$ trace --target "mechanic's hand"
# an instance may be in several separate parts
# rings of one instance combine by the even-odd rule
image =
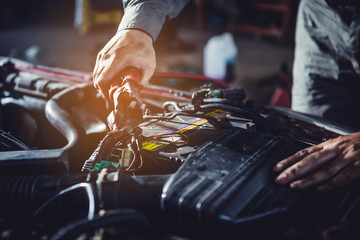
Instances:
[[[340,187],[350,183],[360,177],[360,132],[338,137],[300,151],[293,155],[277,163],[273,170],[276,172],[281,172],[275,180],[280,184],[286,184],[290,183],[290,186],[295,189],[305,189],[315,187],[315,190],[324,191]]]
[[[145,111],[146,106],[142,101],[136,90],[136,85],[134,82],[130,81],[121,86],[116,88],[115,92],[111,95],[114,100],[114,110],[110,114],[107,119],[109,128],[112,130],[119,130],[124,127],[132,127],[136,126],[143,121],[143,115]]]
[[[138,68],[141,72],[141,78],[140,82],[143,87],[147,85],[154,72],[156,63],[155,52],[153,45],[153,39],[146,33],[140,30],[132,29],[126,29],[118,32],[105,46],[98,54],[96,63],[93,74],[94,82],[94,86],[104,94],[104,96],[108,97],[108,91],[111,84],[116,81],[121,81],[121,75],[123,70],[128,67],[133,67]]]

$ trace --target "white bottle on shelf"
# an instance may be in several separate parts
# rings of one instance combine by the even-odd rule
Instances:
[[[236,71],[235,69],[237,57],[237,48],[235,44],[234,39],[231,33],[226,32],[224,33],[210,38],[204,48],[204,75],[213,78],[223,81],[225,81],[226,76],[231,76],[233,79]],[[235,72],[231,73],[226,72],[230,70]]]

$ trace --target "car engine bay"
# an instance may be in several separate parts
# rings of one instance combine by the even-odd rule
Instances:
[[[171,73],[156,73],[148,86],[139,93],[147,109],[139,122],[132,127],[110,131],[107,125],[107,118],[113,106],[93,86],[90,74],[42,66],[37,66],[15,59],[1,57],[0,62],[0,137],[0,239],[241,239],[323,239],[322,232],[340,222],[345,216],[355,216],[359,208],[357,203],[359,196],[357,188],[351,187],[342,189],[335,193],[299,192],[275,183],[272,168],[277,162],[304,148],[352,131],[344,127],[284,109],[273,107],[259,106],[247,99],[243,89],[230,89],[218,82],[198,75]]]

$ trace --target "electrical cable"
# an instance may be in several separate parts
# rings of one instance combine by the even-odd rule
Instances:
[[[4,151],[23,150],[29,150],[30,148],[25,144],[13,136],[11,134],[0,129],[0,151]]]
[[[125,170],[127,172],[129,172],[134,164],[137,158],[136,154],[133,149],[131,145],[131,142],[130,144],[129,142],[128,147],[133,156],[133,158],[130,164],[129,165]]]
[[[249,110],[246,110],[241,108],[228,105],[213,103],[212,104],[200,105],[198,110],[206,111],[209,110],[218,109],[228,111],[234,114],[246,115],[244,117],[248,117],[254,120],[255,124],[259,127],[266,131],[270,131],[275,127],[272,124],[259,114],[256,113]]]
[[[120,141],[116,143],[110,152],[105,160],[105,161],[109,161],[108,160],[111,156],[114,151],[115,151],[117,147],[121,145],[125,139],[126,139],[130,136],[128,135],[126,136],[120,140]]]
[[[129,166],[126,170],[128,172],[133,172],[135,171],[143,166],[143,160],[141,152],[141,148],[137,137],[136,139],[134,135],[131,140],[131,143],[128,144],[129,149],[133,155],[133,159]],[[132,168],[133,166],[136,162],[140,162],[138,166],[134,168]]]
[[[166,111],[169,110],[169,106],[173,107],[177,112],[180,112],[184,110],[179,104],[179,103],[171,101],[167,101],[162,105],[164,110]]]
[[[95,163],[99,163],[102,158],[103,160],[103,155],[107,152],[108,148],[114,145],[117,138],[118,138],[123,135],[123,131],[109,131],[100,142],[97,147],[91,155],[85,162],[82,167],[82,171],[87,171],[89,172],[93,170]]]

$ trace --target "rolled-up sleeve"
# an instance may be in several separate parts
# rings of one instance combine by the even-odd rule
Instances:
[[[124,10],[124,15],[120,24],[118,30],[129,29],[138,29],[142,30],[147,32],[155,41],[167,17],[172,18],[176,17],[189,0],[123,0]]]

